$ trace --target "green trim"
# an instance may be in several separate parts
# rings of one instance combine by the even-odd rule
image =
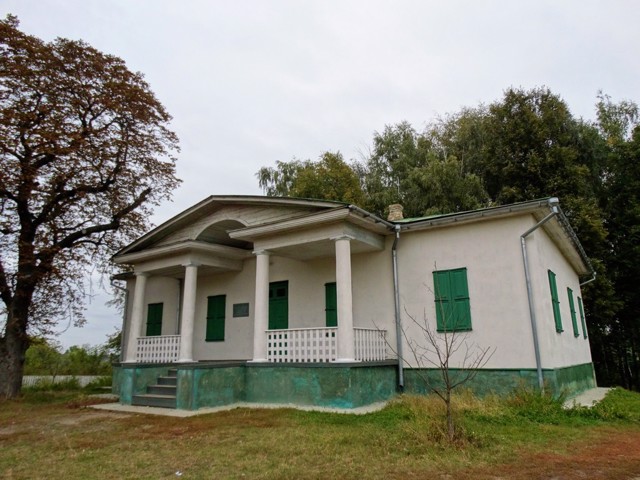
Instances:
[[[325,321],[326,327],[337,327],[338,323],[337,312],[337,291],[336,282],[330,282],[325,284]]]
[[[563,328],[560,309],[560,304],[557,289],[556,278],[556,274],[552,271],[548,269],[548,276],[550,288],[552,303],[554,319],[556,328],[556,332],[560,333],[563,332]]]
[[[162,332],[163,307],[163,303],[148,304],[146,328],[146,336],[160,336]]]
[[[288,281],[280,281],[278,282],[271,282],[269,285],[269,313],[268,326],[269,330],[282,329],[288,329]]]
[[[580,315],[583,334],[583,338],[587,340],[587,332],[584,312],[582,299],[579,297],[577,297],[578,301],[579,311]]]
[[[224,341],[225,337],[225,327],[226,305],[226,295],[207,296],[207,307],[206,326],[205,341],[209,342],[214,341]]]
[[[470,309],[470,300],[468,291],[467,274],[467,268],[457,268],[459,269],[442,270],[433,272],[434,292],[434,298],[436,306],[437,332],[453,331],[472,331]]]
[[[567,288],[568,299],[569,301],[570,311],[572,322],[574,337],[579,337],[580,333],[578,327],[575,307],[573,297],[573,292],[571,288]]]

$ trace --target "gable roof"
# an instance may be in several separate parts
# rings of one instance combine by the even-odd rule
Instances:
[[[541,226],[580,275],[594,275],[594,270],[590,261],[565,215],[560,208],[558,199],[554,197],[485,208],[469,211],[390,221],[385,220],[359,207],[344,202],[286,197],[247,196],[231,195],[212,195],[168,220],[117,252],[114,257],[120,257],[126,254],[143,250],[156,244],[173,233],[227,206],[291,207],[296,214],[291,217],[235,230],[230,233],[233,238],[250,237],[267,233],[271,234],[293,228],[341,219],[346,219],[378,233],[390,234],[395,231],[404,232],[435,229],[516,215],[531,214],[538,222],[553,212],[554,216]]]
[[[117,257],[135,251],[143,249],[163,239],[181,228],[185,227],[225,206],[234,205],[301,207],[314,211],[341,208],[346,208],[348,204],[336,201],[332,201],[283,197],[248,196],[234,195],[213,195],[208,197],[156,227],[120,250],[113,257]]]
[[[531,214],[538,222],[553,212],[554,216],[541,226],[547,233],[580,275],[594,275],[594,269],[575,232],[561,208],[557,196],[498,206],[490,207],[469,211],[414,218],[409,218],[394,222],[399,225],[402,231],[422,230],[470,223],[495,218],[526,214]]]

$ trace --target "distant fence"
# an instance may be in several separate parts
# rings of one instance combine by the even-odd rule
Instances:
[[[92,375],[67,375],[47,376],[42,376],[30,375],[25,377],[24,375],[22,385],[24,387],[32,387],[40,382],[59,383],[67,381],[75,378],[81,388],[96,380],[104,376]]]

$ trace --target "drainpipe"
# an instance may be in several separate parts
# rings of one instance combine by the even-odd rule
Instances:
[[[526,237],[559,213],[558,206],[559,202],[558,198],[554,197],[549,199],[548,203],[551,208],[551,213],[546,216],[535,225],[522,234],[520,238],[521,244],[527,291],[530,316],[537,372],[539,388],[544,393],[544,383],[542,369],[535,311],[533,300],[533,294],[526,245]]]
[[[398,360],[398,390],[402,393],[404,389],[403,356],[402,341],[403,337],[403,333],[401,321],[400,308],[399,283],[397,253],[397,247],[400,237],[400,225],[394,225],[395,237],[392,249],[393,280],[395,307],[395,317],[396,329],[397,345],[396,345]]]
[[[589,279],[579,284],[580,288],[581,287],[590,283],[594,281],[595,281],[596,277],[596,273],[594,270],[592,273],[592,277]]]
[[[116,279],[111,277],[111,285],[115,288],[124,292],[124,304],[123,313],[121,334],[120,351],[120,362],[122,362],[126,343],[126,338],[127,334],[126,329],[126,320],[129,298],[129,293],[128,289],[120,286],[115,283]]]

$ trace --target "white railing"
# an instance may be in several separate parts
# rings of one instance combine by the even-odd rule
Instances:
[[[354,328],[355,346],[355,359],[358,361],[380,361],[386,359],[386,348],[387,344],[386,339],[386,331],[382,330],[361,328]]]
[[[337,358],[337,326],[328,328],[309,328],[274,330],[267,330],[267,361],[272,362],[300,362],[304,363],[315,362],[335,362]],[[355,361],[377,361],[386,359],[386,331],[373,329],[354,328],[355,346]]]
[[[267,331],[267,358],[269,362],[331,362],[337,360],[337,328],[309,328],[278,330],[271,330]]]
[[[137,343],[136,361],[142,363],[168,363],[175,362],[179,359],[180,347],[180,335],[167,335],[165,336],[157,336],[139,337]]]

